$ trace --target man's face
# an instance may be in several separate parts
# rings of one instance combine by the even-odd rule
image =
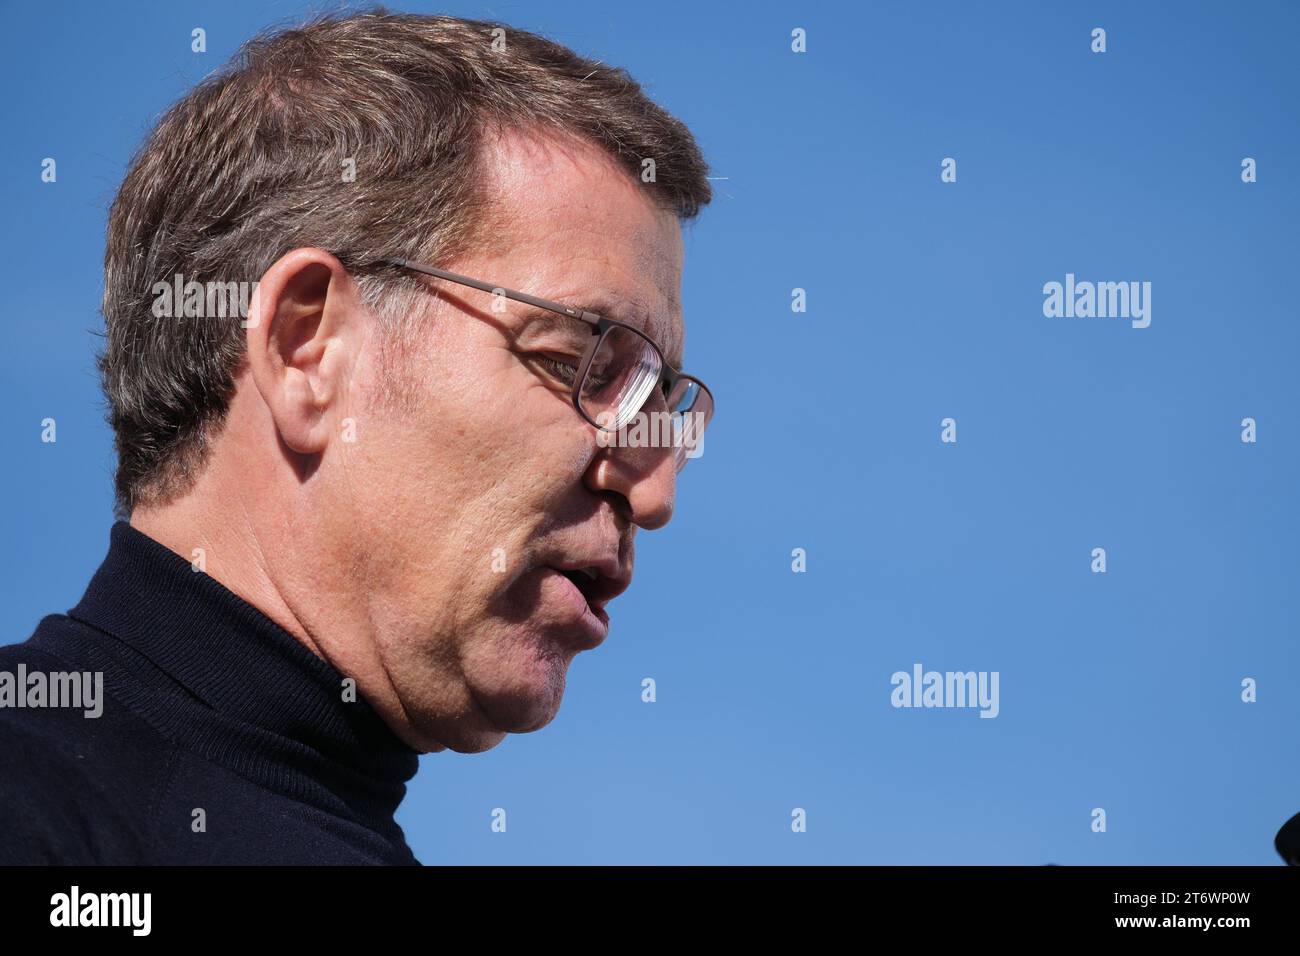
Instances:
[[[594,429],[572,407],[569,387],[551,373],[557,360],[577,365],[591,326],[460,285],[428,278],[427,314],[402,371],[414,400],[402,411],[374,410],[344,457],[348,559],[359,568],[382,665],[420,749],[485,750],[510,733],[539,729],[557,714],[570,661],[605,638],[603,600],[626,586],[631,575],[635,529],[661,527],[671,516],[676,483],[671,448],[601,448]],[[657,208],[636,181],[591,145],[511,135],[488,148],[486,160],[501,229],[486,250],[435,266],[633,323],[659,344],[668,361],[679,364],[684,335],[679,302],[683,247],[677,218]],[[374,390],[380,364],[366,364],[355,387]],[[595,569],[598,580],[584,581],[580,568]]]

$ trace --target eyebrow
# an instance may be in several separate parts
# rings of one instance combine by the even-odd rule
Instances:
[[[528,323],[529,330],[536,330],[542,333],[565,333],[576,341],[580,340],[584,341],[591,336],[594,326],[577,318],[563,315],[534,306],[526,306],[521,313],[521,317]]]
[[[664,343],[666,329],[652,328],[650,318],[644,311],[637,310],[630,313],[622,311],[625,306],[614,305],[611,300],[600,298],[580,299],[574,295],[551,299],[558,304],[590,312],[644,330],[661,348],[665,348]],[[523,305],[522,316],[531,322],[535,322],[545,331],[576,330],[579,325],[591,328],[590,323],[531,305]],[[682,355],[665,350],[666,361],[681,369]]]
[[[636,326],[638,319],[648,323],[648,314],[643,310],[633,308],[629,309],[626,302],[617,305],[613,300],[603,298],[583,299],[578,296],[567,296],[551,300],[559,304],[595,313],[604,317]]]

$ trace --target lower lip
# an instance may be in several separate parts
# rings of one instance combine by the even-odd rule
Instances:
[[[576,626],[571,630],[580,636],[581,649],[592,649],[602,643],[607,636],[609,628],[609,617],[603,608],[593,609],[577,586],[566,576],[555,569],[547,568],[545,573],[544,580],[554,579],[556,590],[571,609],[576,620]]]

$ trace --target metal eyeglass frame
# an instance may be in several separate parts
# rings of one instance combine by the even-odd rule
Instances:
[[[715,406],[711,390],[697,377],[682,372],[667,361],[660,346],[642,331],[621,321],[610,319],[593,312],[566,306],[560,303],[472,278],[432,266],[400,258],[388,258],[381,261],[398,267],[461,284],[585,322],[592,326],[593,339],[586,350],[576,374],[571,397],[573,406],[583,419],[597,429],[608,432],[616,432],[618,428],[609,428],[593,420],[581,406],[580,395],[590,363],[609,330],[613,328],[623,328],[641,337],[653,348],[660,361],[661,370],[658,385],[666,398],[671,395],[678,382],[682,380],[693,383],[709,397],[709,414],[700,430],[704,431],[712,418],[712,411]],[[632,418],[644,408],[645,402],[632,414]],[[649,400],[652,389],[645,401]]]

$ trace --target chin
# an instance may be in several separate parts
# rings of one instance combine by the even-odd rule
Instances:
[[[503,733],[527,733],[541,729],[552,721],[558,713],[566,685],[567,669],[574,655],[572,651],[556,647],[549,642],[529,642],[513,645],[512,652],[496,659],[490,673],[477,681],[471,679],[474,699],[494,730]]]

